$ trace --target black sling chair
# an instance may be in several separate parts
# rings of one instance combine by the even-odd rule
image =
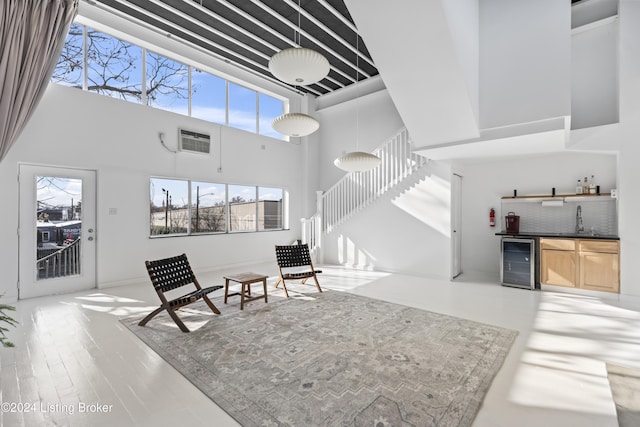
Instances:
[[[288,292],[286,286],[285,280],[292,280],[301,279],[303,284],[310,278],[313,278],[318,291],[322,292],[316,276],[317,273],[322,273],[322,271],[314,269],[307,244],[296,244],[292,245],[276,245],[276,255],[280,277],[275,284],[275,288],[282,282],[284,293],[288,299]],[[282,269],[293,269],[297,270],[292,272],[286,272]]]
[[[214,286],[202,288],[196,278],[191,268],[185,254],[174,257],[152,261],[144,261],[152,283],[161,301],[161,305],[139,322],[139,326],[143,326],[155,316],[165,309],[177,325],[184,332],[189,332],[189,330],[176,313],[177,310],[202,298],[212,311],[216,314],[220,314],[220,312],[208,297],[207,294],[223,287],[223,286]],[[164,294],[167,292],[191,284],[195,285],[195,290],[181,296],[168,300]]]

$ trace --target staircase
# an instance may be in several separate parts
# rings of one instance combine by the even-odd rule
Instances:
[[[319,190],[317,201],[317,212],[310,218],[302,219],[302,242],[309,244],[310,249],[315,250],[321,247],[321,238],[323,233],[328,233],[379,198],[429,162],[427,158],[412,152],[410,139],[406,129],[403,129],[372,153],[381,158],[381,164],[376,168],[367,172],[349,173],[324,193]]]

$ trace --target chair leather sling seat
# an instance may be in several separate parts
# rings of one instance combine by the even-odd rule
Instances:
[[[285,281],[301,279],[303,284],[310,278],[314,279],[317,290],[323,292],[318,281],[316,274],[322,273],[322,270],[315,270],[310,255],[308,244],[295,244],[293,245],[276,245],[275,249],[279,272],[279,277],[275,284],[275,287],[282,283],[285,296],[289,297]],[[283,269],[292,269],[290,268],[300,269],[295,271],[283,271]]]
[[[177,316],[176,311],[180,308],[202,299],[215,314],[220,314],[220,312],[207,295],[212,292],[221,288],[224,286],[212,286],[204,288],[200,285],[191,268],[187,258],[186,253],[178,256],[152,261],[145,261],[146,268],[151,281],[158,296],[161,301],[161,305],[138,323],[141,326],[145,326],[148,321],[164,310],[166,310],[170,316],[183,332],[189,332],[189,330],[181,319]],[[165,293],[192,284],[196,287],[192,291],[172,299],[167,299]]]

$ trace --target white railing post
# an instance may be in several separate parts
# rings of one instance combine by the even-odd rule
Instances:
[[[316,209],[315,220],[313,224],[314,242],[314,248],[317,252],[316,261],[321,264],[324,260],[323,253],[322,236],[323,224],[325,220],[324,203],[324,192],[321,190],[316,190]]]

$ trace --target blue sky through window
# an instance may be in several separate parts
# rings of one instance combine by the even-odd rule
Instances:
[[[142,91],[142,48],[93,29],[87,28],[87,70],[87,90],[112,97],[140,103]],[[115,51],[119,55],[114,55]]]
[[[84,66],[83,45],[83,36],[84,26],[77,24],[71,26],[61,53],[61,58],[56,65],[52,78],[53,82],[67,86],[79,88],[83,87]]]
[[[170,201],[169,204],[175,207],[181,207],[188,206],[188,196],[189,192],[188,181],[183,180],[152,178],[150,188],[150,196],[151,202],[154,206],[159,207],[166,206],[167,194]]]
[[[152,52],[147,52],[146,59],[146,83],[147,105],[184,115],[188,115],[188,66]]]
[[[82,200],[82,179],[48,176],[38,176],[36,182],[38,209],[43,209],[57,207],[66,207],[77,206]]]
[[[262,93],[259,93],[259,133],[262,135],[278,138],[282,138],[282,135],[275,131],[271,124],[274,119],[284,113],[282,101]]]
[[[221,124],[226,124],[226,80],[208,73],[193,68],[192,71],[192,104],[191,115],[193,117]]]
[[[283,189],[279,188],[259,187],[258,194],[259,192],[259,200],[266,200],[279,201],[283,199]]]
[[[245,130],[256,133],[256,91],[251,90],[239,85],[229,82],[229,126]]]
[[[87,27],[87,59],[83,53],[83,25],[73,24],[51,80],[55,83],[82,88],[85,71],[87,79],[87,90],[137,103],[142,103],[146,92],[146,105],[208,121],[283,140],[282,135],[274,131],[271,125],[272,120],[283,113],[285,103],[281,100],[234,83],[148,50],[145,56],[141,47]],[[146,75],[142,76],[143,63],[146,59]],[[189,93],[189,72],[191,72],[191,93]]]
[[[225,204],[226,196],[225,184],[205,182],[192,182],[191,186],[192,190],[192,204],[197,204],[201,207],[208,207],[221,205]]]

